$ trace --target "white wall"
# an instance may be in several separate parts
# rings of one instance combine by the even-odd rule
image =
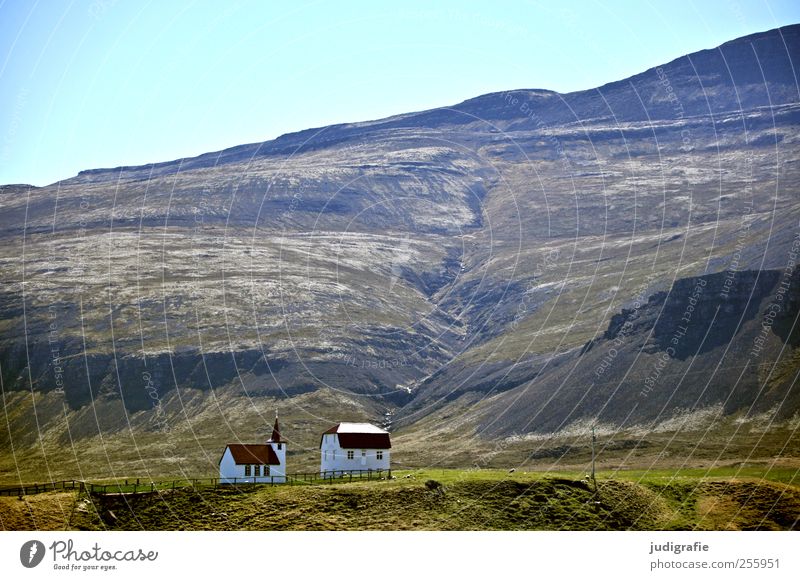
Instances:
[[[221,481],[240,476],[238,470],[231,453],[229,448],[226,447],[222,458],[219,465],[219,477]]]
[[[284,482],[287,471],[286,468],[286,451],[287,447],[286,443],[274,443],[270,442],[269,444],[271,445],[281,464],[270,466],[270,474],[274,477],[281,477]]]
[[[255,477],[251,467],[251,476],[245,476],[245,465],[236,465],[229,449],[227,447],[219,466],[220,471],[219,475],[220,483],[286,483],[285,470],[285,456],[286,444],[284,443],[281,450],[283,455],[277,456],[282,460],[282,465],[274,465],[270,466],[270,476],[265,476]],[[264,466],[261,466],[262,474]]]
[[[340,471],[379,470],[388,470],[390,463],[390,450],[360,449],[354,449],[354,459],[347,460],[347,450],[340,447],[337,434],[327,434],[323,436],[320,449],[321,455],[320,472]],[[377,452],[382,450],[382,459],[377,459]],[[366,452],[366,456],[362,458],[362,451]]]

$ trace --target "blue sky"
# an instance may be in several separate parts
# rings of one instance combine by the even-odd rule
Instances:
[[[282,133],[339,122],[363,120],[455,103],[488,92],[519,88],[545,88],[564,92],[589,88],[625,77],[693,51],[712,47],[739,36],[800,21],[800,3],[795,0],[740,1],[600,2],[266,2],[192,2],[104,0],[35,2],[19,1],[0,2],[0,183],[47,184],[76,174],[81,169],[163,161],[276,137]]]

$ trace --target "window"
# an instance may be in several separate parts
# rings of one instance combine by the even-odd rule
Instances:
[[[382,460],[383,458],[383,452],[382,450],[378,450],[376,453],[376,459],[378,460]]]
[[[259,477],[260,475],[260,465],[255,465],[254,468],[254,476]]]
[[[264,467],[263,474],[265,477],[270,475],[270,467],[269,465],[265,465]]]
[[[251,466],[249,465],[245,465],[244,472],[245,477],[247,477],[251,475]]]
[[[347,453],[347,459],[350,460],[354,459],[354,451],[352,450],[348,450]]]
[[[282,446],[282,443],[279,442],[277,445],[277,449],[280,450],[281,450]]]
[[[362,458],[366,457],[366,450],[361,450],[361,456]]]

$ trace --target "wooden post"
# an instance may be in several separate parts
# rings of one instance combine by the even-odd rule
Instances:
[[[595,445],[596,439],[594,426],[592,426],[591,434],[592,438],[591,443],[591,477],[594,489],[595,495],[597,492],[597,486],[595,474]]]

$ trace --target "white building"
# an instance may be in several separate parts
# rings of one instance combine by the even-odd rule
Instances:
[[[340,423],[323,433],[320,444],[321,458],[320,472],[324,475],[328,473],[332,474],[372,470],[388,470],[390,466],[390,434],[386,431],[369,423]]]
[[[220,483],[286,483],[286,444],[281,438],[277,415],[271,438],[264,444],[227,444],[219,463],[219,473]]]

